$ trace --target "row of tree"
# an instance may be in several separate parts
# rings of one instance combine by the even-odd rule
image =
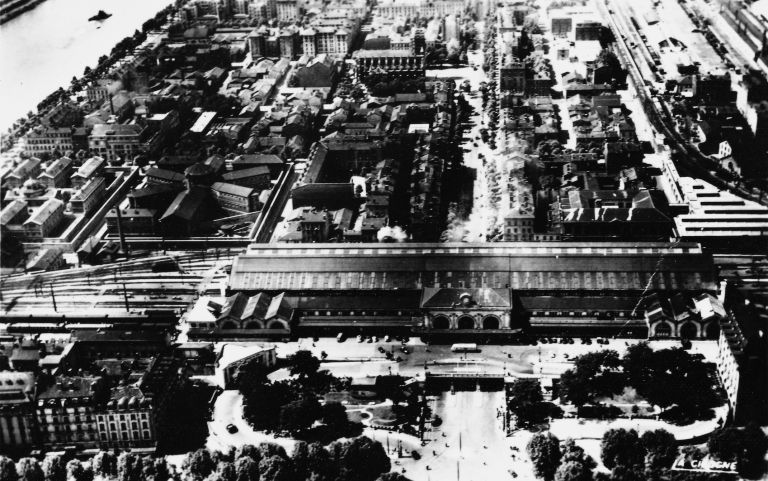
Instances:
[[[95,479],[110,481],[301,481],[410,481],[402,475],[389,472],[391,468],[390,460],[381,444],[363,436],[333,443],[326,448],[318,443],[297,442],[290,457],[284,448],[274,443],[262,443],[257,446],[245,445],[226,453],[199,449],[186,455],[179,471],[168,465],[163,457],[141,456],[125,452],[118,456],[103,450],[85,463],[75,459],[66,460],[60,455],[49,455],[41,464],[36,458],[22,458],[16,464],[9,458],[0,455],[0,481],[91,481]]]
[[[625,387],[631,387],[651,404],[666,408],[676,406],[675,410],[668,413],[671,419],[682,422],[705,418],[711,415],[711,408],[717,405],[718,399],[712,385],[707,366],[684,350],[677,348],[654,351],[644,342],[629,347],[622,359],[614,349],[590,353],[577,357],[574,361],[574,367],[562,374],[560,382],[560,392],[563,400],[579,406],[594,403],[622,392]]]
[[[634,430],[612,429],[605,432],[600,445],[602,463],[611,473],[593,473],[596,462],[569,438],[563,443],[555,436],[549,432],[535,434],[525,448],[532,462],[534,474],[545,481],[723,481],[734,479],[730,474],[697,473],[671,470],[673,463],[681,454],[696,459],[701,459],[706,453],[697,447],[687,447],[680,450],[673,435],[663,429],[647,431],[640,435]],[[739,474],[745,478],[756,479],[763,475],[764,458],[768,444],[765,434],[757,426],[744,429],[726,428],[715,432],[708,442],[708,453],[717,459],[724,461],[736,461]]]

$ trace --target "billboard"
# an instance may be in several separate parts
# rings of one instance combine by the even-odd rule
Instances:
[[[674,462],[671,469],[678,471],[709,472],[707,473],[726,473],[737,474],[737,463],[734,461],[722,461],[714,459],[707,455],[700,459],[691,458],[685,455],[680,455]]]

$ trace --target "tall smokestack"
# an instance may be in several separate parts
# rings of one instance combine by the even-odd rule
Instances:
[[[123,230],[122,223],[122,216],[119,204],[116,208],[118,233],[119,234],[120,244],[121,249],[126,256],[129,257],[129,253],[126,246],[125,237]]]

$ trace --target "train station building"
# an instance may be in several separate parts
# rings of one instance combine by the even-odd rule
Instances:
[[[280,245],[254,244],[234,261],[228,285],[229,293],[284,295],[283,301],[292,307],[291,326],[292,334],[309,335],[316,333],[408,333],[425,337],[462,334],[468,337],[512,337],[522,335],[613,335],[627,337],[679,337],[681,323],[694,323],[682,330],[688,336],[706,337],[712,317],[699,316],[696,298],[711,297],[716,291],[712,259],[696,243],[565,243],[550,244],[542,243],[445,244],[409,243]],[[688,315],[669,308],[672,297]]]

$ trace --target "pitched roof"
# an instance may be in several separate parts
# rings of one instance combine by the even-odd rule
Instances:
[[[72,164],[72,160],[67,157],[61,157],[55,161],[49,166],[45,170],[40,176],[47,176],[54,177],[66,169]]]
[[[178,217],[190,221],[201,207],[205,200],[206,194],[204,190],[199,188],[193,188],[179,193],[161,217],[161,221],[171,217]]]
[[[140,198],[149,197],[166,193],[169,193],[180,189],[180,187],[167,184],[150,184],[138,189],[132,190],[127,196],[135,198]]]
[[[64,202],[58,199],[50,198],[43,204],[34,211],[30,217],[24,224],[36,224],[41,225],[56,211],[64,208]]]
[[[271,154],[246,154],[238,156],[232,161],[233,166],[242,165],[281,165],[285,163],[279,156]]]
[[[269,168],[264,165],[258,165],[258,166],[245,169],[237,170],[223,174],[222,177],[225,180],[234,180],[270,174]]]
[[[104,164],[104,160],[100,157],[94,157],[87,159],[73,175],[73,177],[89,177],[100,168],[100,166]]]
[[[17,217],[19,213],[26,210],[27,206],[26,202],[16,199],[15,199],[4,208],[0,212],[0,225],[4,226],[10,223],[13,219]]]
[[[223,182],[215,182],[211,187],[212,190],[223,193],[244,197],[248,197],[252,195],[256,191],[252,188]]]
[[[90,136],[95,137],[110,135],[116,135],[120,136],[129,135],[138,135],[143,131],[143,127],[137,124],[96,124],[93,128]]]
[[[40,165],[42,161],[39,158],[33,157],[22,161],[13,171],[8,177],[15,177],[23,179],[29,176],[29,173]]]
[[[272,298],[266,313],[263,319],[270,319],[279,316],[290,318],[292,308],[290,304],[284,299],[285,293],[281,293]]]
[[[171,182],[183,182],[185,179],[184,175],[176,172],[164,169],[156,168],[151,168],[147,170],[146,175],[147,178],[153,177]]]

